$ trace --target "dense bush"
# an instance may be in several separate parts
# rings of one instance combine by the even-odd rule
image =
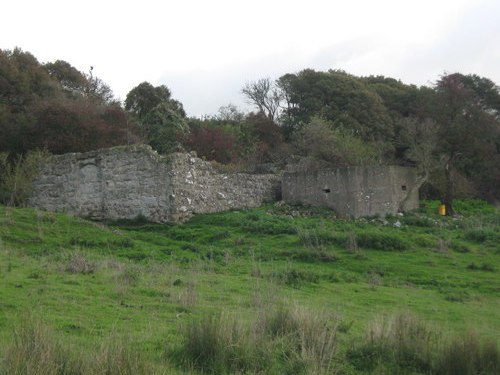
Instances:
[[[237,161],[238,157],[238,152],[236,148],[237,144],[237,140],[235,136],[220,127],[198,127],[190,129],[192,130],[184,142],[184,146],[189,150],[196,151],[197,155],[202,158],[208,160],[213,160],[222,163],[228,163]]]
[[[93,77],[80,72],[66,62],[59,60],[53,63],[40,64],[33,55],[18,48],[11,50],[0,50],[0,133],[0,152],[7,152],[17,155],[42,147],[52,153],[76,152],[117,145],[139,142],[138,129],[121,106],[113,100],[111,89],[97,77]]]

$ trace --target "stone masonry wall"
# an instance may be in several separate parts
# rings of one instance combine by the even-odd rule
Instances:
[[[68,213],[100,220],[105,219],[131,219],[141,215],[154,222],[180,221],[189,217],[194,213],[216,212],[236,208],[257,207],[267,200],[274,200],[280,181],[276,175],[224,174],[216,172],[210,164],[196,157],[192,154],[178,153],[165,156],[160,156],[147,145],[117,147],[84,153],[78,153],[55,156],[49,161],[34,184],[34,192],[30,201],[32,206],[47,210]]]
[[[416,175],[412,168],[394,166],[384,167],[352,167],[333,170],[327,170],[311,172],[303,171],[285,173],[283,177],[282,186],[283,201],[294,204],[298,203],[316,206],[326,206],[333,209],[342,216],[349,217],[355,217],[394,214],[401,210],[405,211],[418,208],[418,190],[415,186]]]
[[[30,202],[32,206],[47,210],[67,213],[99,220],[106,219],[131,219],[141,215],[154,222],[163,222],[169,219],[170,203],[168,193],[170,182],[169,171],[166,163],[162,162],[161,157],[146,146],[132,146],[105,149],[83,153],[75,153],[53,156],[43,169],[34,185],[34,191]]]
[[[171,155],[170,167],[171,171],[171,188],[173,193],[171,197],[171,212],[173,220],[180,220],[194,213],[203,213],[218,212],[233,209],[238,209],[256,207],[267,201],[275,201],[281,187],[281,180],[278,176],[271,174],[221,173],[216,172],[211,164],[185,153],[177,153]]]

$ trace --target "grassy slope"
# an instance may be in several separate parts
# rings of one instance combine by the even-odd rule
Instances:
[[[344,343],[362,335],[368,323],[378,316],[408,310],[446,331],[460,332],[471,327],[483,336],[499,340],[500,324],[500,214],[491,208],[474,202],[461,207],[465,217],[457,220],[422,213],[382,220],[343,221],[332,218],[330,212],[274,206],[245,211],[197,216],[184,225],[155,225],[144,223],[117,223],[107,226],[67,216],[26,209],[0,208],[0,346],[8,342],[13,327],[20,326],[27,315],[40,317],[62,336],[82,347],[92,347],[103,337],[126,334],[136,346],[157,363],[165,364],[164,349],[178,344],[180,326],[192,317],[219,310],[237,314],[243,319],[254,315],[256,310],[280,303],[297,304],[320,310],[336,311],[345,324]]]

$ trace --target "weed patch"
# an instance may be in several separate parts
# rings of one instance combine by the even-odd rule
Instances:
[[[449,247],[454,251],[460,253],[467,253],[471,252],[471,250],[467,245],[462,243],[458,241],[452,241]]]
[[[357,243],[360,247],[378,250],[387,251],[400,251],[405,250],[408,246],[406,241],[400,237],[394,234],[393,235],[384,233],[370,232],[361,232],[356,234],[356,239]]]
[[[69,255],[64,268],[65,271],[70,273],[77,274],[90,274],[95,272],[97,268],[97,264],[95,262],[89,261],[85,255],[81,253],[77,252],[73,252],[69,254]]]
[[[318,275],[310,271],[305,271],[293,269],[288,269],[290,270],[286,270],[275,272],[273,272],[270,276],[271,279],[283,284],[297,289],[302,287],[307,283],[318,283],[320,279]]]
[[[466,231],[464,234],[464,238],[467,240],[478,243],[483,243],[489,241],[493,242],[498,241],[500,241],[500,234],[491,229],[473,229]]]
[[[484,263],[480,265],[475,264],[477,263],[471,262],[467,267],[468,270],[476,271],[480,271],[495,272],[496,270],[494,266],[490,264]]]

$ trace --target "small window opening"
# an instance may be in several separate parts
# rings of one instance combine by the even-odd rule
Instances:
[[[402,185],[401,187],[402,191],[406,191],[407,190],[407,186],[406,185]]]
[[[332,191],[328,188],[326,188],[322,190],[326,193],[330,193]]]

